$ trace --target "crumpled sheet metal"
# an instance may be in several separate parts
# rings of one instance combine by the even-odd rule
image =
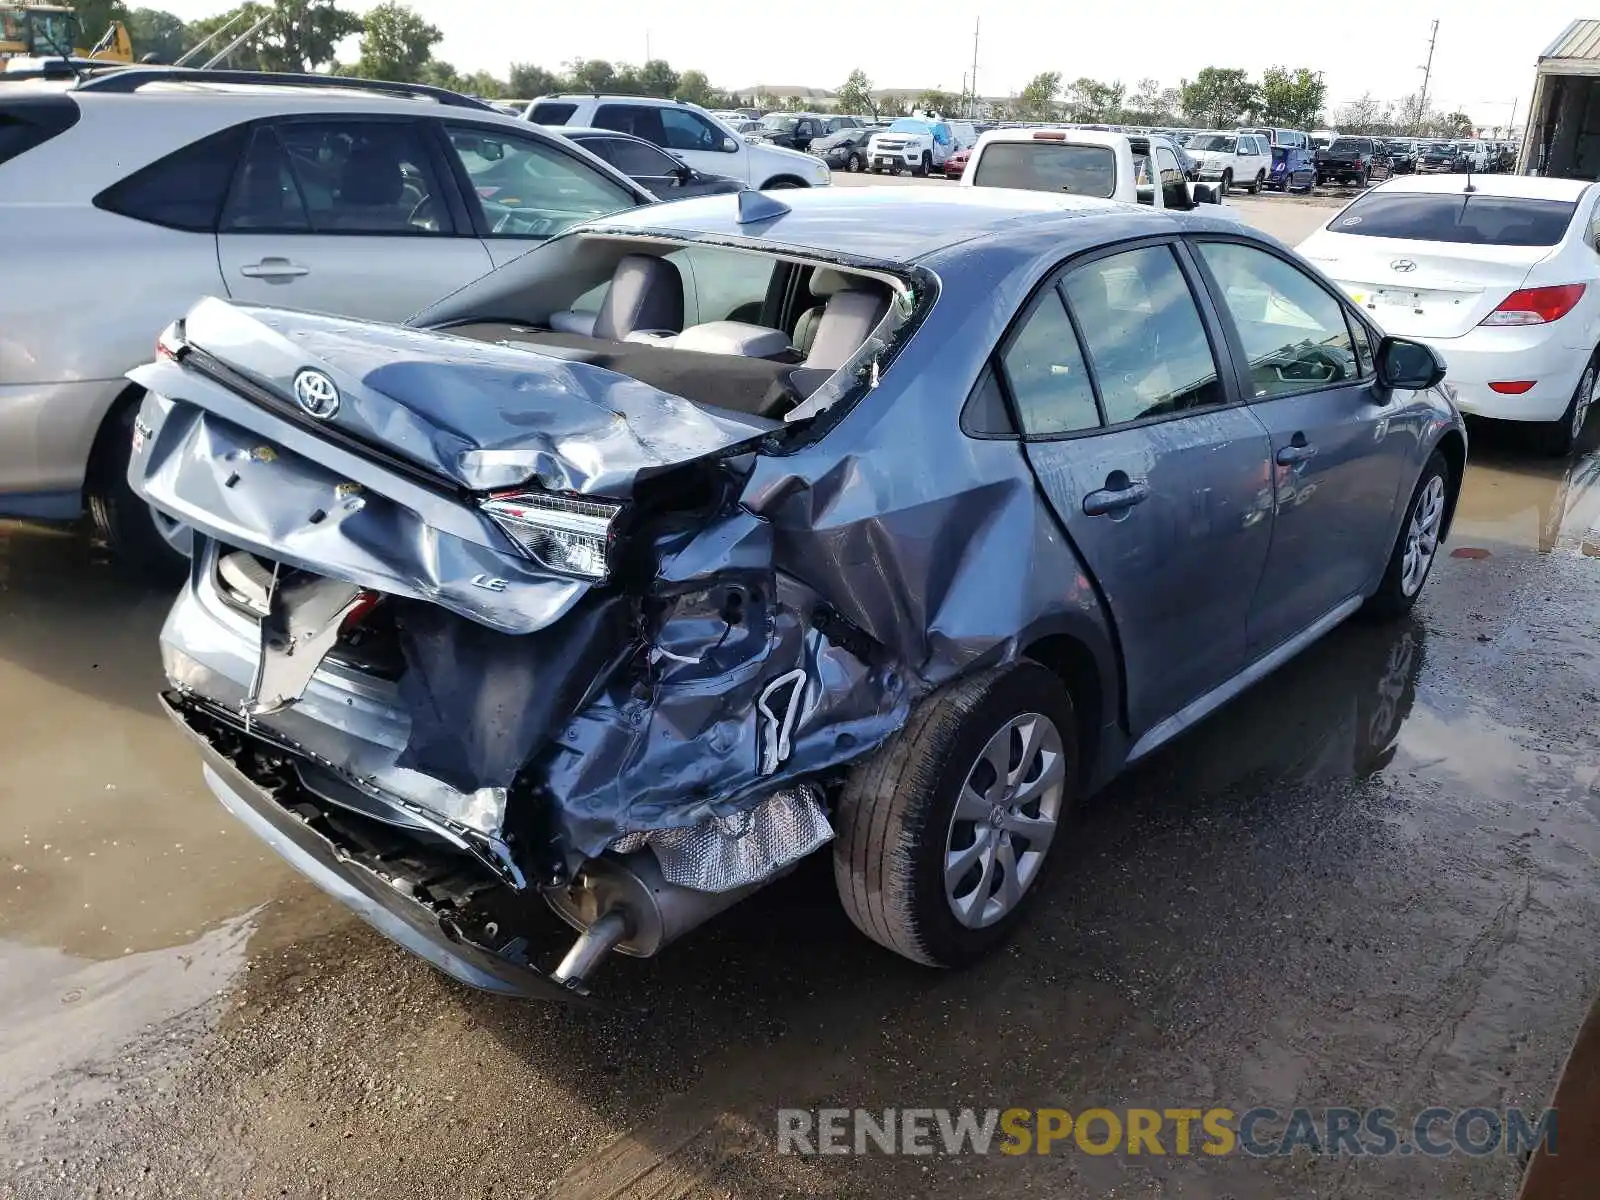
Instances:
[[[152,392],[144,399],[138,420],[149,433],[134,449],[129,478],[136,492],[155,508],[232,547],[390,595],[426,601],[506,633],[528,633],[556,623],[590,588],[587,583],[538,571],[534,563],[493,547],[499,535],[484,528],[485,518],[437,495],[418,495],[416,488],[370,464],[351,461],[347,475],[320,462],[337,455],[334,447],[319,448],[316,462],[198,405]],[[204,380],[188,379],[173,364],[160,364],[142,378],[190,396],[222,390]],[[491,590],[472,583],[479,578],[497,579],[504,585]],[[272,422],[265,414],[247,414],[258,424]]]
[[[805,587],[780,573],[732,632],[712,616],[721,602],[716,593],[685,596],[676,616],[699,632],[698,652],[688,653],[695,639],[672,630],[673,617],[662,628],[680,659],[658,658],[652,682],[642,686],[619,676],[553,739],[553,751],[535,763],[549,797],[556,831],[574,863],[599,853],[628,832],[692,827],[749,806],[754,798],[868,753],[904,724],[911,696],[904,677],[892,664],[870,665],[811,625],[818,598]],[[762,774],[763,751],[775,730],[757,714],[757,702],[770,683],[797,669],[805,671],[805,683],[791,701],[799,706],[789,736],[789,753],[771,774]]]
[[[619,853],[631,853],[648,847],[655,856],[667,883],[706,892],[726,892],[765,880],[826,844],[835,835],[814,788],[803,785],[773,793],[751,808],[715,818],[696,826],[626,835],[611,847]]]
[[[763,435],[772,423],[704,409],[684,399],[604,368],[435,332],[298,311],[239,305],[208,297],[192,307],[185,321],[186,340],[270,387],[288,402],[297,375],[307,367],[323,370],[340,389],[340,405],[327,423],[387,449],[471,490],[480,491],[533,481],[546,489],[627,499],[638,474],[692,460]]]

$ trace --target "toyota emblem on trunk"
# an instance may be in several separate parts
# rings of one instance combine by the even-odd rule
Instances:
[[[1407,259],[1399,259],[1391,263],[1391,268],[1395,271],[1401,273],[1408,273],[1415,270],[1417,265],[1414,261]]]
[[[299,405],[309,415],[320,420],[327,420],[337,412],[340,404],[340,395],[333,381],[322,372],[311,369],[304,369],[297,374],[293,383],[294,394]]]

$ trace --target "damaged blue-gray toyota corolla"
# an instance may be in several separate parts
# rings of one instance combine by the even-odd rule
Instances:
[[[462,982],[523,996],[579,994],[610,951],[645,957],[830,843],[842,905],[864,934],[917,962],[957,966],[990,950],[1012,929],[1038,884],[1073,800],[1204,716],[1361,608],[1391,616],[1412,606],[1447,532],[1466,457],[1466,438],[1431,349],[1384,335],[1315,270],[1274,241],[1219,219],[1037,193],[830,190],[707,198],[625,212],[555,238],[399,327],[205,299],[161,336],[157,360],[132,374],[148,393],[135,424],[131,482],[152,506],[196,531],[191,576],[161,634],[170,715],[195,742],[220,801],[297,868],[392,938]],[[529,936],[549,930],[552,911],[577,931],[560,964],[531,962]]]

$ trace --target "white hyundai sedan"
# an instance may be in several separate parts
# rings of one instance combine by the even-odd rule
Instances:
[[[1597,248],[1599,185],[1575,180],[1499,175],[1440,175],[1395,177],[1358,198],[1300,245],[1299,250],[1348,291],[1389,334],[1426,341],[1442,353],[1462,411],[1492,418],[1537,423],[1549,451],[1564,455],[1577,441],[1596,391],[1600,320],[1600,252]]]

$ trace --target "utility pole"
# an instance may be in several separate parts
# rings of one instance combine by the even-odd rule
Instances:
[[[645,33],[645,63],[651,62],[650,32],[646,28]]]
[[[974,37],[974,47],[972,67],[970,74],[970,85],[971,89],[967,115],[969,120],[976,115],[978,80],[977,68],[978,62],[979,34],[981,18],[975,18]]]
[[[1420,134],[1422,124],[1426,120],[1428,91],[1431,78],[1431,69],[1437,37],[1439,23],[1438,19],[1433,19],[1428,52],[1426,64],[1421,68],[1424,75],[1418,113],[1418,131]]]

